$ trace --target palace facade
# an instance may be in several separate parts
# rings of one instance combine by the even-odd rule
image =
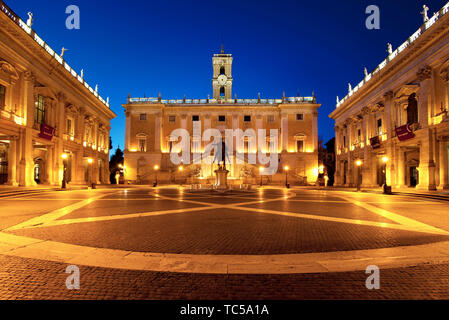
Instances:
[[[31,186],[38,184],[60,185],[65,175],[66,181],[73,184],[102,183],[109,183],[109,142],[110,120],[116,116],[109,108],[109,103],[100,97],[97,89],[93,89],[63,59],[63,52],[60,56],[43,41],[32,29],[32,17],[26,23],[0,0],[0,184]]]
[[[244,132],[266,130],[266,145],[256,145],[246,136],[240,146],[234,138],[234,151],[229,156],[227,168],[230,172],[228,178],[234,184],[284,183],[286,177],[291,184],[311,184],[316,182],[318,174],[318,147],[317,118],[319,105],[314,97],[284,97],[280,99],[263,99],[259,97],[255,99],[240,99],[232,95],[233,81],[232,72],[233,58],[231,54],[225,54],[222,49],[221,54],[215,54],[212,59],[213,74],[212,81],[213,96],[206,99],[163,100],[161,96],[154,98],[128,98],[124,105],[126,117],[125,150],[125,180],[132,183],[152,183],[156,181],[164,183],[179,183],[212,184],[215,176],[214,171],[219,163],[213,161],[187,164],[174,164],[170,157],[170,152],[180,152],[174,149],[179,139],[172,134],[178,129],[187,129],[191,146],[190,150],[192,160],[195,154],[205,153],[206,145],[211,142],[204,141],[203,132],[208,129],[215,128],[223,134],[223,140],[227,129],[240,129]],[[276,153],[277,169],[274,174],[266,174],[265,165],[261,164],[258,156],[256,164],[247,160],[260,151],[271,152],[270,145],[276,138],[277,148]],[[236,152],[244,155],[244,163],[237,163]],[[201,125],[201,133],[195,132],[194,125]],[[278,134],[274,137],[269,130],[275,130]]]
[[[449,3],[429,19],[424,11],[424,23],[414,34],[395,50],[389,44],[389,56],[371,73],[365,72],[365,78],[354,88],[349,85],[349,94],[339,102],[337,97],[337,108],[329,116],[337,121],[335,127],[336,139],[336,186],[352,186],[361,185],[367,187],[386,185],[398,188],[407,187],[429,190],[449,188],[448,159],[449,124]]]

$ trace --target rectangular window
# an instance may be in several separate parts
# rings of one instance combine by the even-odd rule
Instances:
[[[199,115],[193,115],[192,117],[192,121],[195,122],[200,121],[200,119]]]
[[[382,119],[378,119],[377,122],[377,132],[379,136],[382,135]]]
[[[245,115],[244,118],[244,122],[251,122],[251,116],[249,115]]]
[[[343,136],[343,147],[346,147],[346,136]]]
[[[304,141],[302,140],[297,140],[296,143],[296,152],[303,152],[304,146]]]
[[[221,114],[218,118],[218,121],[221,122],[225,122],[226,120],[226,116],[222,115]]]
[[[304,117],[303,118],[303,114],[296,114],[296,120],[298,121],[302,121]]]
[[[39,94],[35,103],[35,121],[36,123],[41,124],[45,122],[45,101],[43,96],[40,95]]]
[[[140,114],[140,120],[143,121],[147,120],[147,115],[145,114]]]
[[[275,119],[274,115],[271,115],[267,116],[267,121],[268,123],[272,123],[276,120]]]
[[[74,131],[73,120],[71,118],[67,118],[67,131],[66,131],[68,135],[73,136],[74,136]]]
[[[4,108],[5,107],[6,95],[6,87],[1,85],[0,86],[0,108]]]
[[[175,123],[176,121],[176,116],[169,116],[169,123]]]
[[[361,142],[361,131],[362,130],[358,129],[358,142]]]

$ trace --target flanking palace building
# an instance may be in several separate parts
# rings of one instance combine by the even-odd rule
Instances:
[[[388,45],[389,56],[371,73],[365,72],[365,78],[353,89],[349,84],[349,94],[340,101],[337,97],[337,108],[329,116],[337,121],[335,126],[336,140],[336,174],[335,178],[337,186],[357,186],[373,187],[384,185],[398,188],[409,187],[426,190],[449,189],[448,157],[449,123],[449,3],[429,19],[426,12],[423,12],[424,24],[409,38],[395,50]]]
[[[90,87],[81,75],[77,74],[63,59],[64,51],[59,55],[32,30],[33,19],[31,13],[26,23],[0,0],[0,184],[27,186],[33,186],[37,184],[61,185],[63,179],[72,184],[109,183],[109,142],[110,120],[116,116],[109,108],[109,103],[100,97],[97,89]]]
[[[172,134],[176,129],[187,129],[192,144],[191,153],[204,153],[207,143],[202,139],[201,134],[208,129],[215,128],[224,134],[227,129],[246,131],[251,128],[257,133],[260,129],[267,130],[266,146],[254,145],[245,140],[239,151],[237,146],[229,156],[227,168],[230,172],[227,179],[234,184],[283,184],[286,178],[291,184],[315,184],[318,174],[318,143],[317,120],[319,106],[314,95],[309,97],[283,97],[279,99],[262,99],[259,94],[258,99],[240,99],[232,95],[233,81],[232,73],[233,59],[232,54],[225,54],[222,48],[221,53],[212,56],[213,77],[212,82],[212,97],[201,99],[164,100],[161,96],[153,98],[128,98],[127,103],[123,105],[126,114],[125,153],[125,180],[131,183],[151,183],[155,181],[171,183],[213,184],[218,163],[206,163],[174,164],[169,157],[177,140]],[[245,160],[258,153],[258,148],[262,148],[264,153],[268,152],[273,139],[277,139],[276,161],[278,169],[274,174],[266,175],[263,171],[264,165],[258,163],[251,163]],[[237,152],[246,154],[244,163],[238,163],[235,158]],[[200,135],[194,132],[194,124],[202,125]],[[275,138],[270,134],[270,130],[275,130],[279,133]]]

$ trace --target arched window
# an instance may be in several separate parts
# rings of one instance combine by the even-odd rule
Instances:
[[[220,89],[220,97],[225,97],[225,89],[226,88],[222,87]]]
[[[224,75],[225,73],[225,68],[223,65],[220,69],[220,75]]]
[[[414,93],[410,95],[408,99],[407,114],[407,124],[411,124],[419,122],[418,121],[418,104],[415,93]]]

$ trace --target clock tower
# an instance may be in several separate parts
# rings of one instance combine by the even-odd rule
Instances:
[[[213,77],[212,81],[213,91],[213,99],[224,101],[232,100],[232,86],[233,82],[232,73],[232,65],[233,59],[231,54],[225,54],[222,46],[220,54],[214,54],[212,59],[213,67]]]

